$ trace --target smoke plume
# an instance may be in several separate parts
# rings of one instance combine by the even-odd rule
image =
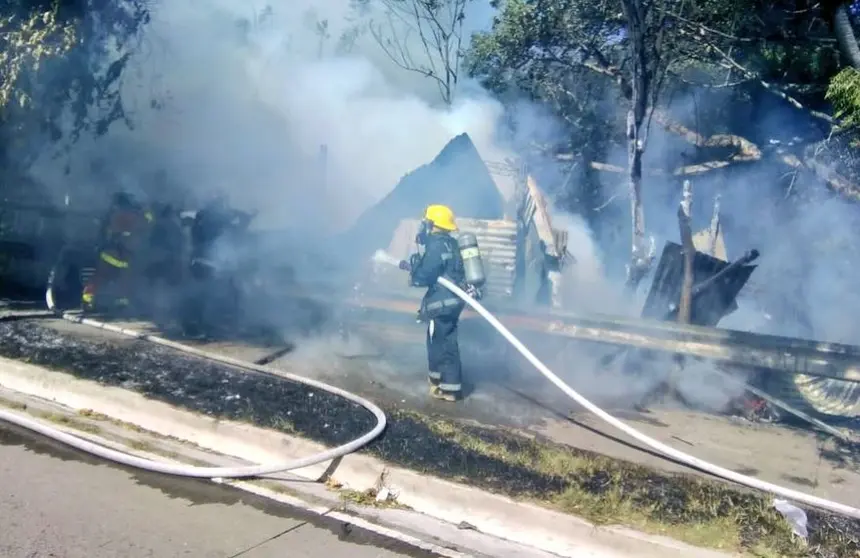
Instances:
[[[326,234],[345,229],[363,210],[386,195],[402,175],[431,159],[457,133],[468,132],[476,143],[491,149],[502,110],[498,103],[473,91],[458,97],[450,109],[440,106],[428,79],[396,68],[369,33],[359,33],[353,42],[346,40],[373,20],[374,15],[352,9],[350,0],[299,1],[264,7],[235,0],[200,0],[182,3],[160,2],[152,6],[152,21],[144,32],[143,48],[135,55],[123,77],[122,93],[135,128],[130,130],[117,122],[106,137],[76,146],[71,156],[73,180],[91,180],[90,160],[107,160],[111,171],[106,179],[133,191],[149,191],[155,171],[164,170],[172,186],[203,195],[216,191],[225,192],[236,207],[260,209],[256,225],[263,228],[308,230]],[[327,146],[327,167],[322,177],[320,149]],[[403,29],[385,27],[386,33],[403,33]],[[152,109],[152,98],[163,101]]]
[[[385,33],[403,33],[371,8],[359,9],[351,0],[294,0],[267,7],[238,0],[202,0],[162,2],[152,4],[152,20],[144,32],[142,49],[134,55],[122,79],[123,98],[133,129],[116,123],[104,137],[79,141],[64,161],[45,157],[32,169],[36,176],[59,192],[71,184],[102,183],[107,190],[123,188],[141,194],[174,195],[191,206],[215,191],[227,194],[232,205],[261,212],[253,225],[259,229],[293,232],[290,243],[280,238],[271,253],[291,262],[308,262],[295,273],[311,278],[320,260],[337,259],[337,249],[321,240],[348,228],[364,210],[387,195],[402,176],[433,158],[455,134],[467,132],[483,156],[501,161],[511,146],[501,142],[504,107],[465,79],[451,107],[442,106],[432,80],[397,67],[366,29],[369,21],[383,22]],[[762,251],[763,259],[753,278],[767,287],[766,310],[744,308],[744,312],[775,315],[768,328],[778,333],[802,333],[788,324],[807,323],[803,333],[825,339],[860,342],[856,326],[835,317],[847,315],[860,303],[851,286],[851,268],[857,259],[849,233],[857,229],[852,209],[832,200],[815,209],[772,211],[780,189],[759,186],[766,181],[751,170],[728,181],[706,178],[695,180],[695,229],[706,226],[714,193],[722,191],[725,229],[731,258],[751,247]],[[567,272],[566,306],[581,312],[636,314],[639,308],[624,297],[621,278],[629,251],[629,210],[623,196],[606,210],[606,231],[593,232],[581,218],[558,214],[554,226],[568,230],[574,262]],[[645,197],[648,230],[659,240],[677,240],[676,210],[680,189],[676,181],[647,179]],[[513,148],[560,131],[542,111],[525,103],[515,106]],[[646,166],[660,166],[683,150],[655,127],[646,150]],[[488,2],[473,2],[467,15],[467,33],[489,26],[492,12]],[[588,352],[575,376],[592,376],[594,355]],[[623,176],[606,177],[606,198],[619,189]],[[631,382],[612,382],[617,391],[631,390]],[[296,309],[290,306],[268,311],[287,316]],[[621,149],[608,162],[625,164]],[[806,318],[792,321],[783,318],[800,313]],[[752,329],[750,319],[734,325]],[[324,171],[321,146],[327,147]]]

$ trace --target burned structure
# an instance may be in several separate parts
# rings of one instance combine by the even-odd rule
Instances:
[[[822,415],[850,417],[860,416],[860,348],[714,328],[734,308],[737,295],[752,274],[751,257],[730,262],[720,225],[692,237],[698,253],[693,261],[692,325],[673,323],[682,268],[681,245],[666,245],[641,320],[572,315],[560,308],[559,292],[565,266],[576,265],[567,254],[566,233],[554,228],[548,205],[535,180],[515,165],[486,162],[466,134],[454,138],[433,161],[406,176],[381,203],[367,211],[347,234],[333,240],[332,246],[369,268],[372,251],[381,248],[404,260],[413,249],[418,217],[429,202],[449,203],[457,214],[461,231],[475,234],[488,271],[485,304],[523,338],[553,339],[561,349],[573,340],[673,354],[766,371],[769,390],[795,405]],[[293,323],[320,324],[328,320],[327,304],[348,308],[350,326],[375,339],[388,350],[422,351],[422,329],[411,327],[420,293],[408,287],[402,273],[385,268],[365,278],[360,298],[345,294],[343,290],[321,292],[320,285],[296,284],[274,255],[266,270],[244,265],[240,284],[248,295],[243,314],[268,318],[275,307]],[[90,245],[97,228],[97,215],[68,206],[49,206],[43,201],[6,197],[0,219],[7,274],[29,267],[30,286],[43,287],[50,273],[60,308],[75,308],[94,255]],[[478,345],[496,337],[475,316],[463,315],[464,345],[471,335]],[[270,231],[250,242],[265,253],[284,254],[283,235]],[[340,269],[320,273],[327,276],[340,275]],[[423,362],[423,356],[412,355],[409,362]],[[256,262],[268,259],[257,252]]]
[[[425,175],[432,186],[425,186],[424,197],[399,206],[400,214],[386,214],[376,234],[378,244],[394,256],[405,259],[415,248],[413,242],[423,204],[440,199],[453,204],[462,231],[475,234],[489,271],[486,305],[526,340],[536,336],[556,338],[559,352],[572,338],[625,347],[655,354],[681,355],[761,371],[767,385],[792,405],[820,415],[857,416],[860,410],[860,349],[784,338],[715,328],[722,319],[738,308],[737,298],[753,274],[758,253],[753,249],[730,262],[717,208],[709,227],[692,236],[694,246],[690,325],[675,324],[683,279],[684,262],[682,245],[668,242],[656,269],[640,323],[624,319],[570,315],[560,308],[558,293],[564,265],[576,265],[567,258],[566,233],[554,229],[545,199],[532,177],[521,171],[498,173],[498,166],[479,161],[478,151],[462,136],[445,148],[439,162],[450,160],[452,148],[460,146],[462,157],[473,157],[472,169],[480,174],[476,182],[482,186],[471,199],[492,195],[492,210],[474,219],[466,203],[457,208],[457,198],[443,192],[453,185],[432,180],[435,161],[413,173]],[[360,326],[365,335],[379,339],[398,339],[420,347],[421,331],[404,329],[402,319],[414,315],[417,294],[408,288],[401,273],[388,268],[380,269],[366,296],[355,303],[358,309],[353,320],[374,325]],[[479,344],[488,340],[478,319],[464,318],[464,344],[470,336]],[[487,188],[487,176],[496,181],[501,173],[512,181],[511,194],[498,203],[499,193]],[[611,351],[604,364],[611,362],[630,351]],[[369,209],[366,222],[372,222],[371,215],[385,215],[380,208]],[[416,177],[408,174],[397,188],[402,188]],[[470,184],[454,183],[454,189],[466,190]],[[474,210],[486,212],[486,204]],[[828,355],[820,353],[825,344]],[[836,358],[835,353],[852,356]],[[365,250],[369,257],[371,242]]]
[[[419,224],[419,217],[427,205],[438,202],[454,209],[461,232],[476,235],[487,268],[488,276],[486,291],[491,307],[551,305],[558,302],[557,294],[566,253],[566,232],[553,229],[547,202],[533,178],[512,164],[502,165],[485,162],[467,134],[461,134],[450,141],[433,161],[405,176],[387,197],[362,215],[354,226],[354,236],[365,239],[357,252],[366,259],[378,248],[386,247],[393,256],[404,259],[415,249],[414,240]],[[378,291],[409,298],[418,296],[403,284],[402,277],[395,273],[384,273],[375,284]]]

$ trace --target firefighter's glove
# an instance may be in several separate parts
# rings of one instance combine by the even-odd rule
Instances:
[[[411,271],[411,267],[410,262],[409,262],[405,260],[401,260],[398,265],[399,269],[403,270],[404,271]]]
[[[473,285],[467,284],[465,290],[466,293],[472,298],[477,301],[481,300],[483,296],[482,291],[477,287]]]

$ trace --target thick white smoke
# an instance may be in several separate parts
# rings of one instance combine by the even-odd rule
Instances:
[[[102,139],[81,142],[72,149],[69,162],[71,176],[64,176],[65,161],[44,161],[34,169],[41,179],[62,189],[70,182],[109,181],[102,191],[118,188],[151,193],[155,176],[162,169],[167,180],[161,191],[188,190],[201,195],[217,191],[227,193],[233,206],[260,211],[256,227],[299,230],[310,245],[320,238],[347,229],[359,214],[390,192],[403,175],[428,162],[456,135],[466,131],[484,157],[496,163],[508,154],[499,140],[504,108],[477,86],[464,81],[452,106],[443,106],[432,79],[397,67],[370,34],[358,35],[354,43],[340,40],[371,19],[382,25],[383,33],[403,34],[403,27],[390,28],[380,11],[357,15],[350,0],[293,0],[259,7],[242,0],[197,0],[177,2],[160,1],[152,6],[152,20],[145,30],[142,49],[134,55],[122,79],[122,94],[133,128],[116,123]],[[554,226],[568,230],[575,263],[568,268],[567,306],[583,312],[636,313],[624,297],[618,281],[607,282],[604,258],[584,220],[558,215]],[[525,145],[559,131],[543,112],[523,103],[517,110],[517,144]],[[491,14],[488,1],[475,1],[467,14],[466,33],[489,26]],[[320,158],[320,146],[328,146],[324,181]],[[92,161],[102,161],[104,168],[95,172]],[[412,44],[414,55],[420,56],[420,46]],[[591,378],[591,366],[579,371]],[[619,391],[639,391],[624,385]],[[541,185],[550,192],[556,185]]]
[[[159,2],[153,6],[152,20],[145,32],[143,47],[133,58],[123,77],[123,98],[135,127],[129,131],[119,123],[95,143],[82,142],[71,154],[73,180],[93,180],[88,161],[101,156],[112,169],[109,180],[133,190],[163,168],[169,181],[197,192],[223,191],[235,206],[261,210],[257,225],[268,228],[314,227],[325,233],[345,229],[362,211],[388,193],[404,174],[430,161],[455,134],[468,131],[480,150],[493,152],[502,106],[475,88],[464,88],[451,108],[441,106],[432,80],[396,67],[369,32],[361,35],[352,47],[339,46],[339,38],[371,20],[384,24],[384,33],[403,34],[403,28],[389,28],[381,13],[371,12],[358,21],[349,0],[278,2],[266,8],[238,0],[198,0],[190,2]],[[41,178],[56,181],[69,180],[56,169],[40,169]],[[328,146],[328,164],[323,185],[320,158],[320,146]],[[152,97],[163,99],[163,107],[157,110],[150,107]],[[320,35],[318,23],[327,22],[325,36]],[[476,11],[470,21],[483,16]]]

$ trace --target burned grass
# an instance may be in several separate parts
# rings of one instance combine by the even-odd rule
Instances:
[[[621,524],[704,546],[766,557],[813,556],[823,558],[856,557],[860,551],[860,522],[808,509],[810,539],[807,546],[796,539],[767,496],[697,476],[665,473],[515,432],[433,418],[402,409],[387,409],[390,424],[384,436],[364,450],[391,463],[574,514],[601,524]],[[134,390],[148,397],[220,419],[252,421],[256,424],[329,444],[345,443],[371,428],[373,417],[364,409],[332,395],[266,375],[253,374],[187,356],[146,343],[116,344],[72,337],[31,322],[0,323],[0,355],[68,372],[81,378]]]

